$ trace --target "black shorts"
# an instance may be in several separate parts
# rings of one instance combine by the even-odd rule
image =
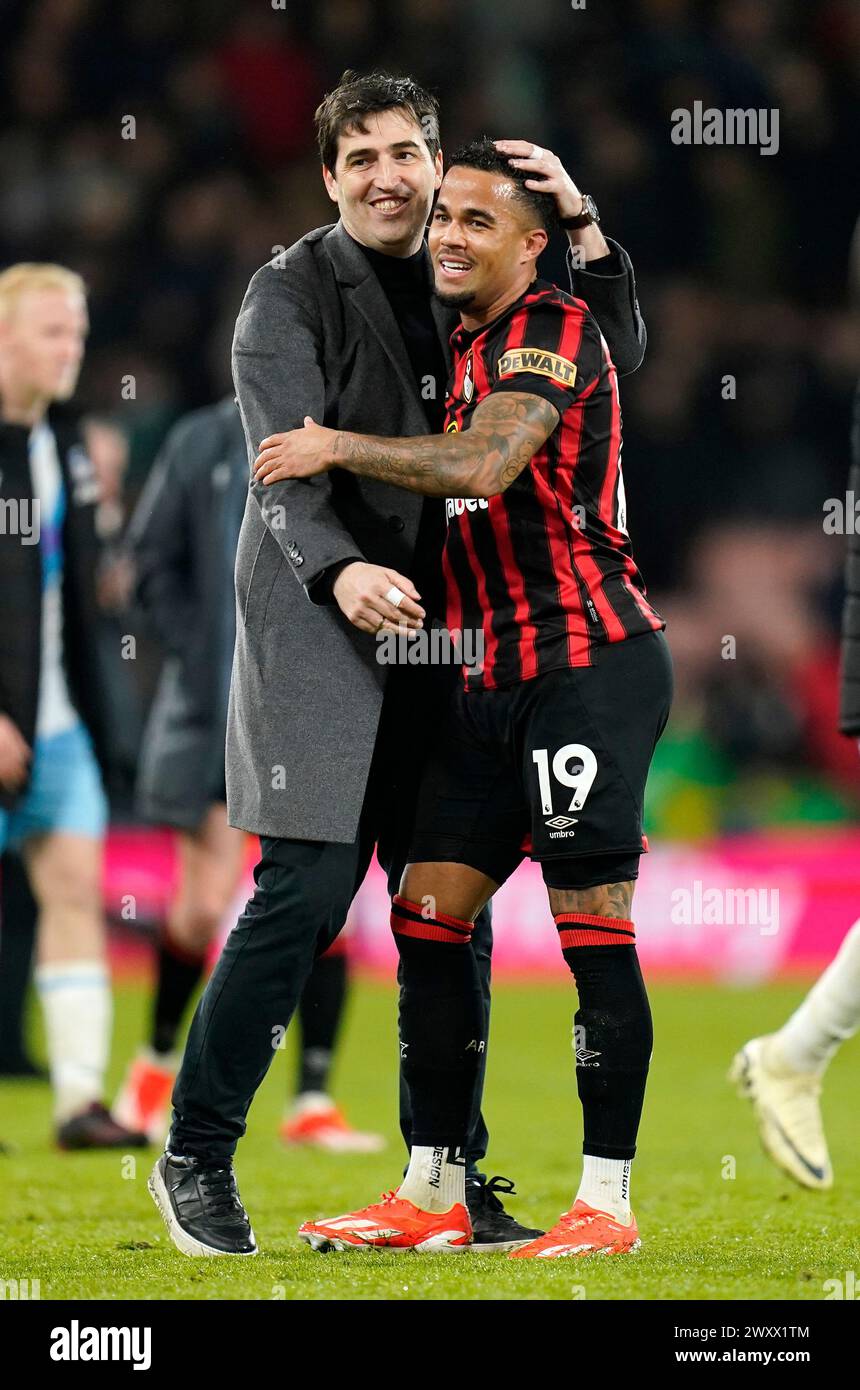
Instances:
[[[653,751],[667,721],[672,697],[672,668],[668,645],[662,631],[599,647],[592,667],[560,669],[505,689],[454,693],[443,719],[423,778],[409,862],[460,862],[475,868],[501,885],[526,855],[540,862],[548,887],[583,888],[636,878],[644,845],[642,826],[645,783]]]

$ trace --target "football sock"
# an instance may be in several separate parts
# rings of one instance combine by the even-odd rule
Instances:
[[[335,1044],[346,1001],[348,978],[348,966],[346,954],[341,950],[323,955],[317,959],[303,991],[298,1008],[301,1033],[301,1042],[296,1094],[300,1096],[309,1093],[327,1093]]]
[[[629,1223],[631,1213],[630,1202],[630,1181],[631,1159],[608,1159],[585,1153],[583,1160],[583,1172],[577,1196],[597,1210],[608,1213],[624,1224]]]
[[[635,934],[632,921],[578,913],[556,914],[563,955],[574,977],[579,998],[573,1033],[578,1092],[583,1109],[584,1131],[583,1154],[617,1160],[633,1159],[653,1043],[650,1007],[635,948]]]
[[[841,1043],[855,1033],[860,1025],[860,920],[849,930],[836,956],[774,1039],[783,1058],[791,1069],[799,1071],[823,1071]]]
[[[412,1146],[462,1148],[466,1141],[479,1059],[485,1048],[484,1009],[477,965],[471,945],[472,923],[449,915],[424,916],[420,907],[396,895],[393,900],[391,922],[401,959],[400,1042],[402,1071],[412,1100]]]
[[[94,1102],[102,1099],[109,1051],[112,1016],[112,1004],[108,972],[103,959],[93,959],[44,964],[36,967],[35,980],[43,1011],[56,1121],[61,1123]]]
[[[168,1054],[174,1051],[178,1034],[186,1008],[204,972],[206,953],[187,950],[173,939],[167,925],[161,933],[157,955],[157,975],[151,1034],[151,1048],[157,1054]]]
[[[465,1206],[465,1160],[461,1149],[444,1146],[412,1146],[409,1164],[405,1177],[397,1191],[398,1197],[411,1201],[422,1210],[432,1212],[446,1212],[457,1202]]]

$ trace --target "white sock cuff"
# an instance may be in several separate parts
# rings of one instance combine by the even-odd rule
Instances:
[[[606,1212],[623,1221],[628,1221],[630,1213],[630,1189],[631,1159],[612,1159],[586,1154],[583,1157],[583,1174],[577,1197],[597,1210]]]
[[[54,1097],[55,1120],[60,1123],[102,1096],[109,1052],[112,1006],[109,972],[103,958],[86,959],[40,964],[35,973],[35,980],[44,1016],[46,1040]]]
[[[399,1196],[412,1202],[422,1210],[437,1212],[447,1211],[455,1204],[465,1205],[465,1161],[460,1151],[448,1147],[418,1146],[413,1145],[410,1154],[410,1160],[407,1172],[398,1190]]]
[[[51,962],[38,965],[34,972],[34,982],[39,993],[66,987],[77,988],[102,987],[110,983],[109,971],[102,957],[92,959]]]

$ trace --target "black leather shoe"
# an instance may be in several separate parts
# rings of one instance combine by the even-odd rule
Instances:
[[[208,1163],[195,1158],[165,1152],[157,1162],[148,1180],[148,1188],[163,1217],[172,1241],[182,1253],[190,1256],[257,1255],[257,1247],[254,1235],[239,1195],[231,1163]]]
[[[466,1199],[473,1231],[473,1241],[467,1248],[471,1253],[504,1253],[515,1250],[542,1235],[543,1231],[524,1227],[506,1212],[497,1193],[501,1192],[508,1196],[515,1195],[514,1183],[509,1179],[495,1176],[488,1180],[480,1178],[466,1178]]]
[[[66,1120],[57,1130],[57,1145],[64,1150],[107,1149],[147,1148],[150,1142],[144,1133],[130,1130],[116,1121],[105,1105],[100,1102],[93,1102],[85,1109]]]

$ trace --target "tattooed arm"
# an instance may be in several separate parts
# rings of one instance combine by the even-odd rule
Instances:
[[[468,429],[460,433],[400,438],[383,438],[325,429],[306,419],[304,429],[271,436],[262,442],[255,464],[255,478],[268,484],[288,478],[308,477],[335,467],[431,496],[488,498],[504,492],[528,464],[559,422],[559,411],[541,397],[518,391],[502,391],[488,396],[475,410]]]

